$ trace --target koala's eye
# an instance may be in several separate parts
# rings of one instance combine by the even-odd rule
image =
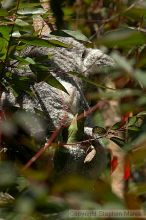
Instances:
[[[84,59],[87,55],[87,51],[85,49],[82,55],[82,59]]]

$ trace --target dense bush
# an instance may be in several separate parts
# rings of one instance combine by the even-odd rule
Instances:
[[[96,130],[104,139],[105,145],[110,140],[123,150],[125,157],[123,179],[125,186],[123,199],[119,198],[111,191],[111,178],[119,178],[113,175],[118,165],[118,158],[114,157],[109,162],[105,171],[96,182],[79,177],[73,176],[65,176],[59,180],[57,177],[52,176],[52,169],[51,158],[55,142],[44,151],[39,150],[33,141],[28,143],[33,145],[33,149],[28,156],[26,150],[20,153],[25,156],[26,165],[14,160],[10,160],[6,152],[6,142],[13,146],[11,150],[12,158],[15,157],[14,152],[15,144],[9,140],[3,141],[3,135],[0,136],[1,142],[0,155],[1,159],[0,164],[0,217],[3,219],[33,219],[68,219],[68,210],[71,209],[134,209],[138,209],[145,208],[146,175],[145,170],[146,136],[145,137],[146,127],[145,123],[146,119],[146,98],[145,94],[146,90],[146,79],[145,75],[146,63],[145,53],[146,49],[146,1],[120,0],[121,1],[112,0],[88,0],[64,1],[52,0],[51,5],[58,29],[57,33],[69,34],[78,39],[84,40],[87,47],[97,47],[109,54],[116,62],[116,68],[106,77],[101,74],[96,80],[92,81],[82,78],[88,85],[86,96],[92,107],[98,103],[98,108],[92,113],[93,119],[96,125]],[[20,65],[28,64],[33,64],[33,58],[20,59],[16,54],[29,45],[50,47],[63,46],[60,42],[46,42],[39,38],[33,30],[32,20],[34,15],[41,14],[46,22],[55,22],[53,21],[48,21],[48,14],[42,8],[39,2],[35,1],[31,1],[27,2],[22,0],[12,1],[1,1],[0,18],[0,86],[0,92],[11,89],[16,97],[24,91],[31,95],[32,91],[29,89],[30,79],[26,77],[16,78],[7,68],[9,63],[15,60]],[[33,168],[33,162],[30,158],[35,155],[37,159],[37,164]],[[56,79],[51,78],[49,83],[53,83],[53,86],[58,86]],[[1,123],[4,118],[2,110],[0,113]],[[73,32],[65,31],[66,29],[75,31]],[[90,41],[86,42],[86,35]],[[81,30],[82,34],[76,30]]]

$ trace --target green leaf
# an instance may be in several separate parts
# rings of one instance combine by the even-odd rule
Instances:
[[[26,26],[30,26],[28,25],[30,24],[20,19],[16,19],[15,22],[16,25],[24,27]]]
[[[114,124],[111,128],[111,130],[118,130],[121,126],[121,122],[118,122]]]
[[[77,114],[73,119],[68,129],[68,137],[67,144],[69,144],[77,142],[82,140],[84,135],[84,123],[85,119],[81,120],[78,120]]]
[[[146,111],[143,111],[137,114],[138,117],[144,116],[145,118],[146,114]]]
[[[72,37],[77,40],[80,41],[86,42],[90,42],[88,38],[79,31],[64,30],[60,30],[58,31],[59,30],[51,32],[52,35],[66,37]]]
[[[19,30],[17,30],[12,33],[12,37],[16,38],[14,37],[18,38],[21,37],[21,32],[20,34]]]
[[[128,72],[132,72],[133,70],[132,66],[132,62],[128,60],[124,57],[116,52],[115,52],[111,54],[112,57],[114,61],[115,61],[118,66],[119,67],[124,70]]]
[[[35,64],[35,62],[32,58],[28,57],[24,58],[19,56],[16,56],[16,60],[20,61],[21,64],[27,64],[25,65],[30,64]]]
[[[15,198],[10,195],[11,194],[0,192],[0,207],[7,206],[10,204],[15,202]]]
[[[113,30],[109,32],[104,36],[102,38],[98,39],[98,43],[103,44],[106,46],[111,47],[117,46],[123,48],[129,48],[133,46],[137,46],[144,45],[146,41],[146,34],[138,31],[137,30],[133,30],[129,28],[122,28],[114,30]]]
[[[7,9],[13,6],[14,6],[14,2],[16,1],[12,0],[5,0],[3,1],[1,0],[2,4],[1,2],[2,8]]]
[[[68,92],[65,88],[54,76],[50,74],[45,81],[50,85],[53,87],[54,87],[61,90],[62,91],[68,94]]]
[[[31,87],[30,89],[30,84],[34,83],[33,82],[33,79],[29,77],[24,76],[20,76],[12,74],[11,72],[7,72],[6,74],[6,78],[8,85],[9,83],[8,88],[10,88],[11,89],[15,97],[19,97],[17,96],[21,95],[22,91],[29,94],[30,95],[32,94]]]
[[[37,82],[44,81],[50,85],[56,88],[61,90],[62,91],[63,91],[68,94],[68,93],[64,86],[49,72],[49,67],[44,66],[42,65],[37,64],[33,65],[30,65],[30,67],[33,72],[33,74],[34,72],[37,78]]]
[[[18,176],[17,179],[17,188],[19,191],[19,192],[25,189],[29,186],[29,183],[27,179],[23,176]]]
[[[19,10],[25,10],[26,9],[27,10],[29,8],[35,8],[36,6],[37,9],[40,8],[41,4],[40,2],[32,2],[34,3],[30,2],[24,2],[26,1],[22,2],[22,0],[19,4]],[[41,6],[41,8],[42,8],[42,7]]]
[[[120,138],[116,137],[111,137],[110,139],[114,142],[121,147],[123,147],[125,144],[124,140]]]
[[[130,7],[128,11],[127,9],[123,14],[125,16],[129,18],[135,19],[137,21],[139,19],[139,15],[141,15],[141,17],[146,17],[146,4],[143,0],[143,2],[141,1],[139,5],[138,2],[140,1],[137,1],[137,4],[132,7]]]
[[[35,64],[35,62],[32,58],[28,57],[26,57],[25,60],[27,62],[30,64]]]
[[[45,13],[45,10],[42,8],[32,8],[28,7],[30,8],[22,8],[17,11],[17,14],[20,15],[36,15],[40,14],[40,15]]]
[[[5,26],[0,26],[0,33],[3,37],[5,40],[9,41],[10,37],[11,27]]]
[[[128,129],[129,130],[138,132],[139,131],[141,130],[137,127],[135,126],[129,126]]]
[[[82,41],[89,42],[89,39],[79,31],[66,30],[62,30],[63,32],[76,39],[77,40]]]
[[[144,194],[145,196],[146,190],[146,183],[138,183],[140,184],[136,185],[136,191],[138,195],[140,195]]]
[[[114,93],[112,90],[107,92],[108,91],[103,92],[105,91],[101,91],[100,93],[95,93],[95,92],[87,94],[89,95],[87,96],[93,100],[94,99],[96,100],[100,98],[100,99],[102,98],[106,99],[110,99],[119,100],[117,99],[133,96],[138,96],[142,95],[142,92],[139,90],[130,89],[122,88],[124,89],[119,89],[114,91]],[[108,88],[107,86],[106,88]]]
[[[93,147],[91,151],[89,152],[85,158],[84,163],[88,163],[92,161],[96,154],[97,153],[94,147]]]
[[[78,131],[77,120],[77,114],[73,119],[68,129],[68,137],[67,144],[75,143],[77,140]]]
[[[7,52],[8,46],[8,41],[3,38],[0,37],[0,58],[1,60],[5,60]]]
[[[71,71],[68,73],[74,76],[76,76],[81,79],[88,83],[97,87],[98,88],[102,88],[106,89],[107,87],[101,84],[99,84],[94,81],[94,82],[91,80],[90,80],[81,74],[74,71]]]
[[[71,45],[66,44],[58,40],[54,40],[48,39],[48,41],[54,45],[66,48],[71,48]]]
[[[98,137],[100,135],[105,135],[106,133],[106,131],[103,127],[95,126],[92,131],[95,137],[97,133]]]
[[[146,73],[145,72],[140,70],[136,70],[133,76],[142,86],[146,87]]]
[[[87,4],[91,4],[92,2],[92,0],[85,0],[83,1]]]
[[[4,9],[1,8],[0,11],[0,16],[4,17],[2,16],[8,16],[8,11]]]
[[[72,121],[68,129],[68,138],[67,142],[68,144],[75,143],[79,141],[82,141],[84,136],[84,132],[85,118],[78,120],[78,115],[76,115],[72,120]]]
[[[0,58],[1,60],[5,60],[8,48],[8,42],[10,38],[9,34],[11,30],[9,27],[4,26],[0,26]]]
[[[53,40],[49,39],[51,40],[40,39],[36,37],[22,37],[24,38],[20,38],[20,39],[22,42],[27,44],[30,45],[34,46],[47,47],[51,48],[52,47],[58,47],[56,46],[60,47],[64,47],[67,48],[70,46],[66,44],[61,42],[62,41],[57,40]]]
[[[6,161],[1,161],[0,168],[0,174],[1,178],[0,185],[0,190],[4,187],[8,186],[7,187],[7,188],[11,186],[15,183],[17,175],[15,168],[17,168],[14,165],[14,163]]]
[[[138,117],[134,116],[129,118],[127,126],[129,127],[130,126],[136,125],[135,124],[137,120],[137,118]]]

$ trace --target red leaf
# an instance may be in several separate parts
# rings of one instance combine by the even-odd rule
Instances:
[[[119,127],[123,127],[128,120],[131,114],[131,112],[128,112],[124,114],[121,119],[121,126]]]
[[[111,173],[113,173],[113,172],[116,168],[118,164],[118,157],[117,156],[113,156],[112,160],[111,161],[111,165],[110,163],[111,167]]]
[[[130,162],[126,162],[124,166],[124,180],[127,181],[130,177],[131,175]]]

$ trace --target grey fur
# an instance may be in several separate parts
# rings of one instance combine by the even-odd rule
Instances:
[[[45,112],[46,117],[50,117],[52,120],[50,129],[54,128],[59,125],[60,121],[64,116],[67,112],[67,121],[70,121],[74,116],[77,112],[87,109],[88,105],[84,97],[83,92],[83,82],[78,78],[72,76],[68,74],[71,70],[88,77],[93,74],[97,74],[100,72],[100,68],[106,66],[113,66],[113,60],[108,56],[102,53],[100,50],[96,49],[87,48],[81,43],[69,37],[63,38],[60,37],[59,40],[71,46],[69,49],[65,48],[58,47],[54,48],[38,47],[29,47],[21,53],[21,56],[26,57],[40,57],[44,55],[53,57],[47,62],[49,70],[67,90],[68,94],[49,85],[45,82],[34,83],[33,88],[32,88],[36,96],[33,99],[26,94],[22,94],[22,99],[18,101],[10,91],[4,95],[3,93],[3,102],[2,104],[4,108],[7,102],[10,105],[20,107],[28,111],[33,112],[37,109],[41,111]],[[17,65],[9,69],[12,73],[22,75],[33,75],[32,71],[28,65],[26,65],[19,67]],[[45,63],[46,66],[46,60]]]
[[[61,84],[66,88],[68,94],[62,91],[51,86],[45,82],[34,83],[33,86],[31,85],[33,91],[35,95],[33,98],[23,93],[21,99],[16,99],[13,95],[11,91],[7,92],[3,92],[2,99],[2,106],[4,110],[13,106],[22,108],[29,112],[34,113],[39,111],[43,111],[43,115],[35,114],[35,118],[32,123],[29,123],[29,119],[24,120],[24,124],[29,128],[31,134],[35,136],[42,136],[39,134],[45,135],[46,129],[53,130],[59,125],[64,116],[67,116],[64,123],[69,124],[71,120],[77,113],[82,111],[88,108],[88,104],[84,96],[84,89],[83,82],[78,78],[69,74],[70,71],[74,71],[79,73],[88,78],[94,74],[100,73],[100,69],[104,67],[112,67],[114,64],[113,60],[108,56],[104,54],[98,49],[87,48],[81,43],[70,37],[63,38],[63,37],[56,38],[72,47],[66,48],[57,47],[53,48],[39,47],[33,47],[29,46],[28,48],[21,52],[20,56],[27,57],[38,58],[44,55],[50,57],[47,61],[44,61],[44,65],[48,65],[48,68],[52,75],[56,77]],[[8,69],[14,74],[25,75],[32,77],[34,75],[28,64],[20,67],[17,65],[12,65],[14,66]],[[76,160],[81,153],[82,162],[84,161],[86,154],[82,152],[83,150],[78,147],[77,155],[73,154],[75,156],[73,160],[73,165]],[[100,146],[96,146],[96,150],[100,149],[101,157],[105,159],[105,153],[101,144],[98,145]],[[69,164],[67,161],[67,170],[72,169]],[[72,146],[70,152],[69,150],[69,155],[72,155]],[[83,170],[84,173],[86,165],[85,163]],[[42,122],[38,125],[38,119]],[[79,160],[81,164],[81,160]]]

